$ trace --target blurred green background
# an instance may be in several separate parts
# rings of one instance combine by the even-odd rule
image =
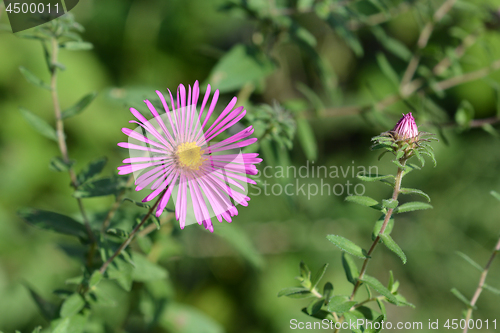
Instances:
[[[177,331],[168,324],[183,319],[183,306],[189,306],[194,317],[184,331],[198,333],[215,324],[214,332],[291,332],[289,320],[312,321],[299,310],[308,302],[277,297],[278,290],[294,285],[301,259],[314,271],[324,263],[330,263],[324,279],[332,282],[337,293],[349,294],[352,288],[345,279],[338,249],[325,238],[327,234],[343,235],[368,248],[374,221],[379,217],[377,212],[344,202],[345,195],[294,196],[252,195],[249,207],[241,207],[232,225],[216,223],[214,235],[193,224],[180,231],[176,223],[152,234],[152,238],[158,245],[157,261],[169,271],[168,279],[145,283],[148,290],[160,290],[172,306],[161,313],[158,327],[146,329],[141,321],[150,314],[138,281],[129,294],[107,280],[109,292],[117,303],[92,314],[107,324],[103,327],[89,326],[88,332],[110,332]],[[82,0],[72,12],[86,30],[82,37],[95,45],[93,51],[61,51],[60,61],[68,68],[58,76],[61,105],[68,107],[91,90],[100,94],[85,112],[65,122],[70,157],[78,161],[76,169],[103,155],[110,159],[103,174],[112,175],[127,153],[115,144],[126,139],[120,130],[132,119],[122,95],[140,104],[144,94],[152,95],[155,89],[176,88],[178,84],[207,83],[215,65],[235,44],[258,44],[265,27],[241,10],[220,11],[226,1],[182,0]],[[400,291],[417,309],[388,306],[389,321],[422,321],[461,318],[464,305],[449,292],[455,286],[470,299],[480,275],[454,252],[462,251],[481,264],[485,264],[500,233],[500,203],[488,194],[492,190],[500,191],[500,140],[479,128],[460,130],[455,126],[443,126],[440,142],[434,144],[438,164],[434,169],[430,161],[422,171],[410,173],[404,180],[405,187],[419,188],[430,195],[434,209],[397,216],[393,236],[409,258],[406,266],[388,249],[379,247],[369,265],[369,273],[386,283],[390,269],[401,283]],[[49,93],[30,85],[18,71],[23,65],[44,80],[49,81],[40,44],[3,31],[0,38],[0,330],[29,332],[38,325],[48,327],[25,285],[29,285],[45,298],[56,301],[53,289],[64,288],[66,280],[81,273],[78,261],[64,254],[77,241],[26,225],[15,213],[21,207],[34,207],[78,216],[76,201],[72,198],[67,175],[48,170],[51,157],[59,155],[57,145],[30,129],[18,110],[21,105],[53,124],[53,111]],[[372,34],[362,29],[356,32],[365,52],[358,57],[335,31],[308,12],[297,19],[317,39],[316,51],[332,70],[333,86],[326,87],[299,45],[285,39],[267,46],[266,53],[273,58],[276,68],[260,81],[247,102],[252,105],[280,103],[291,108],[308,102],[298,84],[306,85],[327,106],[358,105],[381,99],[392,91],[391,83],[378,68],[375,54],[383,49]],[[317,147],[314,166],[377,166],[381,174],[394,173],[395,168],[388,157],[377,162],[377,153],[369,151],[371,137],[392,127],[403,112],[413,111],[421,130],[437,132],[429,113],[398,102],[380,113],[343,114],[311,107],[302,116],[311,126]],[[443,123],[451,122],[460,103],[466,99],[473,105],[476,119],[496,116],[498,102],[490,81],[500,84],[500,71],[483,79],[451,88],[444,97],[431,97],[442,110]],[[460,1],[456,9],[434,32],[422,63],[436,64],[440,46],[457,46],[460,39],[450,36],[450,31],[474,31],[485,19],[467,14],[467,5],[472,2],[488,9],[500,8],[500,1]],[[464,73],[487,66],[500,56],[500,34],[494,29],[482,31],[477,43],[468,49],[458,64]],[[413,50],[423,21],[419,14],[409,10],[382,24],[387,34]],[[499,296],[484,291],[474,317],[500,321]],[[308,154],[295,136],[288,158],[295,167],[306,165]],[[366,193],[378,199],[390,197],[391,188],[374,183],[365,183]],[[114,197],[84,200],[90,211],[106,212]],[[493,263],[488,284],[500,289],[500,262]],[[332,184],[361,183],[351,176],[323,180]],[[392,66],[401,74],[406,63],[389,55]],[[223,102],[245,90],[227,88],[222,97]],[[279,1],[248,1],[263,6],[287,6]],[[295,179],[263,179],[273,183],[295,183]],[[299,182],[320,184],[321,178],[310,177]],[[441,1],[425,1],[425,5],[435,9]],[[195,308],[209,318],[197,319]],[[4,8],[0,22],[7,22]],[[273,163],[266,159],[259,168]],[[239,230],[233,238],[231,227]]]

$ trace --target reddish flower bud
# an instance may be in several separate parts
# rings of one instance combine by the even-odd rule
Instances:
[[[417,126],[411,112],[410,112],[402,117],[395,126],[393,130],[395,133],[397,140],[405,140],[417,137],[419,133]]]

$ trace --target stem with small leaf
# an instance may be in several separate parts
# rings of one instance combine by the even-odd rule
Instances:
[[[467,312],[465,320],[466,324],[463,333],[467,333],[468,329],[468,322],[471,318],[473,309],[483,289],[487,275],[488,275],[489,269],[498,252],[500,251],[500,237],[495,248],[488,261],[481,275],[478,286],[474,294]]]
[[[56,132],[58,141],[58,145],[64,162],[69,166],[70,165],[70,161],[67,147],[65,139],[64,124],[62,117],[62,114],[57,91],[57,68],[59,45],[56,37],[52,37],[50,42],[51,48],[51,68],[50,66],[51,78],[50,83],[52,100],[54,109],[56,124]],[[76,198],[81,215],[90,240],[93,243],[97,242],[90,226],[90,224],[81,199],[80,198]],[[71,183],[75,189],[79,186],[76,175],[73,169],[69,167],[68,172],[70,177]],[[91,257],[89,254],[89,265],[91,265]]]
[[[139,224],[135,227],[128,237],[105,263],[100,267],[99,272],[103,275],[109,265],[116,257],[120,255],[123,250],[129,245],[139,230],[145,223],[148,220],[152,213],[159,203],[166,191],[165,189],[159,196],[155,203],[150,208]]]
[[[355,285],[351,294],[350,298],[351,302],[354,298],[362,282],[362,279],[366,271],[368,263],[375,248],[380,241],[380,234],[383,234],[389,222],[394,210],[393,208],[389,208],[386,214],[382,225],[378,235],[373,242],[368,252],[367,253]],[[401,183],[404,173],[403,167],[398,169],[395,179],[395,183],[393,193],[391,198],[396,201],[400,192]],[[405,159],[400,160],[401,165],[405,165],[406,161]],[[334,330],[335,333],[339,332],[340,328]],[[343,315],[340,319],[341,322],[343,322],[344,318]],[[364,301],[362,304],[366,303],[368,301]]]

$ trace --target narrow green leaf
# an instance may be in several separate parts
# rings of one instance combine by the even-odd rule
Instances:
[[[346,296],[335,296],[330,299],[328,306],[328,311],[339,313],[343,313],[349,311],[353,306],[357,304],[357,302],[355,301],[349,301],[348,297]]]
[[[321,320],[326,319],[329,321],[331,321],[335,322],[335,318],[334,318],[332,313],[324,310],[319,310],[318,312],[310,316]],[[307,308],[303,308],[302,311],[304,313],[307,315],[309,315]]]
[[[372,236],[373,240],[378,236],[382,227],[385,217],[385,215],[382,215],[376,222],[374,226],[374,228]],[[391,216],[384,231],[384,234],[390,235],[393,229],[394,224],[394,220],[393,216]]]
[[[105,196],[118,194],[122,190],[126,188],[126,180],[122,177],[109,177],[105,178],[89,181],[78,187],[73,196],[77,198],[85,198]]]
[[[308,266],[302,261],[301,261],[299,265],[299,269],[300,275],[299,280],[304,287],[310,289],[312,285],[311,280],[311,272]]]
[[[70,318],[63,318],[54,329],[52,332],[53,333],[67,333],[69,330]]]
[[[18,211],[18,215],[28,223],[40,228],[78,237],[84,239],[88,237],[86,229],[84,225],[69,217],[58,213],[28,208],[24,208]]]
[[[384,244],[388,248],[399,256],[403,262],[403,264],[406,264],[407,260],[406,256],[404,253],[395,241],[387,234],[383,233],[384,234],[380,234],[380,236]]]
[[[483,271],[483,268],[471,258],[464,253],[460,252],[461,251],[456,251],[456,253],[470,264],[481,272]]]
[[[360,280],[368,285],[383,296],[387,298],[388,301],[396,305],[397,301],[397,300],[393,294],[379,281],[376,278],[366,275]]]
[[[125,239],[129,237],[129,233],[121,229],[117,228],[109,228],[111,229],[107,229],[106,232],[108,234],[116,236],[120,238]]]
[[[373,208],[380,203],[371,197],[364,196],[352,195],[345,197],[345,201],[351,202],[365,206]]]
[[[452,287],[451,292],[461,301],[469,308],[471,308],[471,306],[475,311],[477,308],[476,306],[472,307],[470,303],[470,301],[457,289]]]
[[[402,205],[398,207],[393,211],[396,213],[403,213],[418,210],[423,210],[433,208],[431,204],[420,202],[410,202]]]
[[[359,272],[357,267],[354,261],[351,256],[344,252],[342,254],[342,262],[343,266],[346,276],[347,280],[354,285],[355,285],[359,276]]]
[[[387,318],[387,313],[385,305],[382,301],[383,300],[377,299],[376,301],[378,306],[381,311],[382,315],[384,315],[385,318]]]
[[[462,130],[468,128],[470,125],[470,123],[474,118],[475,111],[473,106],[469,101],[465,100],[463,100],[459,106],[455,114],[455,120]]]
[[[295,287],[291,287],[289,288],[285,288],[279,291],[277,295],[278,297],[285,296],[292,298],[307,298],[316,297],[306,288]]]
[[[362,248],[357,245],[351,241],[341,236],[335,235],[329,235],[328,234],[327,239],[341,249],[341,250],[346,252],[352,255],[365,259],[367,257],[366,256]]]
[[[107,157],[102,157],[91,162],[83,169],[78,173],[77,178],[78,184],[82,184],[100,173],[101,173],[107,162]]]
[[[345,312],[344,315],[345,322],[350,323],[356,323],[359,318],[352,312]],[[363,333],[363,331],[356,325],[351,326],[349,325],[350,326],[349,329],[354,333]]]
[[[500,194],[495,191],[491,191],[490,194],[498,200],[500,201]]]
[[[308,160],[317,160],[317,143],[315,138],[314,133],[307,119],[303,118],[296,119],[297,129],[297,135],[300,143]]]
[[[76,314],[82,310],[85,305],[85,302],[81,295],[77,293],[74,293],[74,294],[68,297],[64,302],[61,307],[60,312],[60,316],[63,318],[70,317]]]
[[[88,283],[90,289],[94,287],[101,281],[103,277],[102,272],[101,274],[99,270],[96,270],[91,276]]]
[[[74,161],[71,161],[67,163],[60,157],[53,157],[50,162],[49,168],[54,171],[61,172],[67,172],[71,167],[74,163]]]
[[[497,295],[500,295],[500,290],[491,286],[487,284],[485,284],[484,283],[483,288]]]
[[[51,87],[44,82],[30,71],[24,67],[22,66],[18,68],[27,81],[32,84],[41,88],[51,91]]]
[[[405,194],[416,194],[421,196],[427,199],[429,203],[431,201],[430,197],[424,192],[420,190],[416,189],[408,188],[400,188],[400,193]]]
[[[328,265],[328,263],[326,263],[312,276],[311,280],[312,288],[315,288],[324,275],[327,269]]]
[[[61,115],[62,119],[66,119],[70,117],[74,116],[80,113],[94,100],[97,95],[96,91],[91,93],[85,96],[73,106],[63,111]]]
[[[332,283],[328,282],[326,283],[325,284],[323,290],[323,296],[328,303],[329,300],[333,294],[334,287],[333,287]]]
[[[391,37],[386,34],[384,29],[378,25],[371,27],[372,31],[378,40],[386,50],[390,52],[394,55],[405,61],[409,61],[412,55],[412,53],[403,43],[398,40]]]
[[[133,203],[138,206],[143,208],[150,209],[151,207],[151,206],[145,203],[136,201],[129,198],[125,198],[124,197],[123,202],[128,201]]]
[[[372,326],[372,327],[365,330],[364,333],[376,333],[380,332],[383,326],[382,324],[381,324],[385,317],[384,315],[381,315],[373,321],[373,324],[378,323],[380,324],[376,326],[379,328],[375,328],[375,325]]]
[[[377,62],[383,74],[389,79],[391,83],[397,87],[399,87],[399,80],[400,82],[398,75],[394,69],[392,67],[387,59],[383,53],[377,53],[376,58]]]
[[[364,181],[368,181],[368,182],[381,180],[390,178],[394,178],[394,176],[392,175],[387,175],[369,174],[365,174],[363,175],[357,175],[357,178]]]
[[[323,305],[325,300],[321,298],[322,299],[314,300],[308,305],[306,309],[308,315],[313,315],[319,312],[321,309]]]
[[[51,126],[44,120],[38,116],[26,109],[21,107],[20,111],[22,115],[28,123],[31,126],[38,132],[42,135],[57,142],[58,140],[57,135],[55,129]]]
[[[67,50],[76,51],[80,51],[89,50],[93,49],[93,44],[88,42],[73,41],[69,41],[61,45],[61,48],[63,48]]]
[[[382,207],[390,209],[395,209],[398,205],[398,201],[394,199],[386,199],[382,200]]]

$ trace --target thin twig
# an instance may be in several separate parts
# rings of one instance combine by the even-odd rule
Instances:
[[[148,219],[156,207],[159,203],[166,191],[165,189],[159,196],[156,202],[155,203],[148,211],[141,221],[133,230],[129,235],[129,236],[120,246],[110,258],[103,264],[99,270],[99,271],[103,275],[109,265],[115,258],[121,254],[121,253],[130,243],[139,230],[144,224]]]
[[[467,333],[468,329],[468,322],[471,318],[473,309],[483,289],[487,275],[488,275],[489,269],[498,252],[500,251],[500,237],[495,248],[492,253],[481,275],[479,283],[477,288],[472,299],[466,315],[465,322],[465,327],[462,333]]]
[[[467,48],[468,48],[475,44],[479,35],[479,28],[478,30],[470,34],[464,38],[462,42],[459,46],[455,48],[454,53],[457,58],[459,58],[463,56]],[[451,66],[451,59],[447,56],[440,61],[433,69],[434,75],[441,75],[445,70]]]
[[[56,38],[52,36],[51,43],[51,49],[52,53],[51,58],[51,79],[50,84],[51,88],[51,92],[56,122],[56,130],[59,148],[63,159],[66,164],[70,165],[70,161],[67,147],[65,139],[64,124],[60,104],[58,99],[57,86],[57,66],[59,46]],[[95,243],[95,237],[93,233],[81,199],[80,198],[76,198],[89,238],[92,243]],[[77,188],[78,186],[78,182],[74,171],[70,166],[68,171],[71,181],[72,187]]]

